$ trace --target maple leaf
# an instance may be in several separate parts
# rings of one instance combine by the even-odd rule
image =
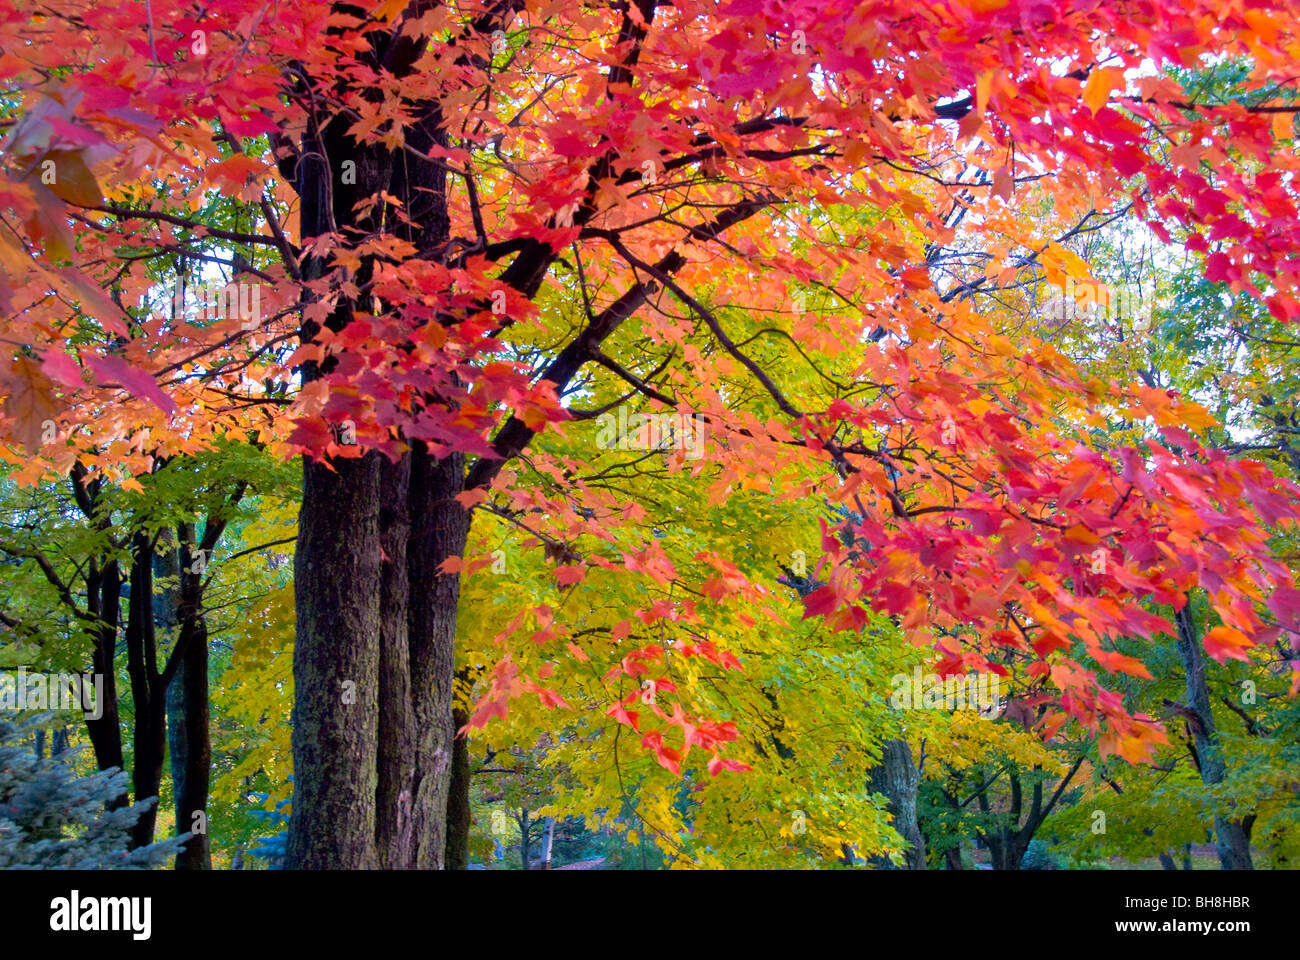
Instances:
[[[81,369],[75,364],[70,356],[61,350],[53,349],[44,352],[42,368],[47,376],[54,381],[72,389],[77,389],[85,385]]]
[[[83,358],[93,374],[102,384],[109,386],[120,386],[135,395],[149,400],[165,413],[170,414],[175,410],[175,403],[167,394],[160,389],[155,379],[149,374],[130,365],[120,357],[89,354]]]
[[[1253,641],[1240,631],[1230,626],[1220,625],[1208,630],[1203,639],[1203,644],[1207,653],[1222,665],[1228,657],[1249,662],[1248,650],[1255,645]]]
[[[582,582],[586,577],[586,569],[581,565],[565,565],[556,567],[555,572],[555,576],[559,585],[563,587]]]
[[[823,586],[809,594],[804,600],[804,609],[803,620],[816,616],[827,616],[838,608],[841,599],[832,586]]]
[[[60,409],[52,395],[52,384],[36,361],[20,352],[7,366],[0,370],[0,382],[7,394],[4,405],[4,414],[15,421],[12,433],[29,452],[36,453],[46,439]]]

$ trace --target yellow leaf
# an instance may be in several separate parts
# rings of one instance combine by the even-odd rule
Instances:
[[[1123,73],[1119,68],[1109,67],[1092,72],[1085,84],[1083,90],[1083,100],[1095,115],[1106,104],[1112,90],[1123,85]]]

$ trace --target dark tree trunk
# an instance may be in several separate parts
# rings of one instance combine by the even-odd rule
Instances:
[[[464,870],[468,868],[468,845],[471,822],[471,809],[469,795],[471,777],[468,742],[465,737],[457,736],[453,742],[452,772],[447,811],[447,833],[446,868],[450,870]],[[457,731],[464,726],[468,719],[467,711],[457,706],[453,711],[453,726]],[[457,673],[457,680],[465,679],[467,675],[464,670]]]
[[[1080,754],[1067,774],[1058,781],[1051,796],[1044,805],[1044,780],[1036,777],[1032,788],[1030,808],[1022,825],[1023,796],[1022,783],[1017,770],[1011,766],[1007,771],[1010,788],[1010,805],[1001,827],[995,831],[980,834],[980,838],[989,849],[994,870],[1019,870],[1026,852],[1037,831],[1049,816],[1086,758]],[[987,814],[990,808],[986,790],[977,794],[981,812]],[[1034,767],[1036,775],[1041,768]]]
[[[416,732],[411,700],[408,625],[408,595],[407,549],[410,523],[408,500],[411,456],[405,455],[395,463],[387,459],[380,460],[380,544],[383,551],[378,692],[379,697],[376,822],[376,843],[380,865],[388,869],[409,869],[414,867],[414,767]]]
[[[455,729],[452,709],[455,662],[455,639],[460,583],[459,574],[440,574],[437,569],[448,557],[463,555],[469,531],[470,515],[453,497],[462,491],[465,477],[463,457],[457,453],[440,460],[432,457],[421,442],[414,445],[410,479],[411,537],[407,552],[410,592],[408,628],[410,649],[411,691],[417,735],[415,777],[415,865],[422,870],[444,868],[448,803]]]
[[[128,666],[135,712],[134,737],[133,794],[137,803],[154,797],[155,801],[141,816],[132,829],[131,849],[139,848],[153,842],[156,827],[157,805],[164,762],[166,734],[165,711],[166,703],[165,690],[157,684],[155,617],[153,586],[153,540],[146,532],[134,534],[132,542],[131,586],[127,635]]]
[[[528,809],[522,809],[519,819],[521,839],[520,844],[520,854],[521,868],[525,871],[530,870],[530,856],[531,846],[529,834],[530,828]]]
[[[311,460],[304,461],[304,486],[295,563],[296,638],[293,660],[295,686],[292,739],[295,773],[293,811],[288,828],[287,865],[296,869],[362,869],[376,867],[377,717],[382,578],[379,530],[379,454],[370,453],[359,459],[338,459],[329,467]]]
[[[291,867],[443,867],[447,835],[446,812],[452,752],[451,692],[459,576],[436,573],[443,559],[464,553],[469,514],[451,499],[464,485],[464,462],[458,455],[438,462],[418,442],[399,464],[381,463],[377,453],[329,465],[306,462],[296,565],[297,636],[294,658],[295,692],[294,730],[295,792],[286,863]],[[399,158],[380,145],[360,146],[345,135],[346,125],[338,122],[307,130],[296,159],[284,162],[301,199],[300,218],[303,239],[354,226],[368,232],[392,229],[426,254],[448,238],[444,166],[404,152]],[[359,58],[397,78],[407,74],[425,46],[422,37],[372,37],[373,47]],[[415,108],[405,141],[420,153],[446,140],[437,103]],[[359,216],[354,205],[382,191],[402,200],[404,217],[378,206]],[[325,323],[332,330],[342,329],[355,311],[371,307],[343,299]],[[302,272],[309,279],[321,276],[324,264],[308,257]],[[299,339],[310,343],[320,328],[304,319]],[[329,372],[308,363],[300,371],[305,382]],[[341,177],[340,157],[354,162],[354,178]],[[339,688],[351,684],[356,702],[342,703]],[[355,280],[364,283],[372,264],[363,261]]]
[[[893,826],[908,844],[902,869],[923,870],[926,866],[925,844],[917,819],[917,792],[920,778],[909,747],[905,740],[898,739],[885,742],[882,746],[882,759],[880,764],[871,771],[870,789],[886,796],[889,800],[888,808],[893,817]],[[894,869],[894,865],[885,858],[873,858],[873,866],[879,869]]]
[[[206,806],[210,783],[210,766],[208,662],[208,646],[205,623],[199,620],[191,646],[182,660],[168,687],[169,742],[177,822],[176,834],[195,833],[175,859],[176,870],[212,870]]]
[[[83,714],[99,770],[122,769],[124,764],[116,682],[116,645],[120,619],[121,572],[116,560],[101,564],[102,557],[89,557],[86,565],[87,612],[98,621],[93,633],[91,690],[82,690],[82,707],[90,706],[90,697],[94,695],[96,678],[100,680],[98,701],[94,705],[99,715],[96,719]],[[74,499],[85,517],[101,532],[109,531],[112,521],[97,508],[102,480],[88,480],[86,468],[78,463],[72,468],[69,478]],[[106,805],[108,810],[118,809],[129,804],[128,794],[124,791]]]
[[[176,811],[176,834],[195,833],[176,858],[177,870],[208,870],[212,869],[206,807],[210,785],[211,750],[209,716],[208,640],[206,619],[202,611],[202,575],[193,572],[194,559],[188,545],[195,543],[193,525],[185,524],[180,529],[182,548],[175,566],[179,574],[175,618],[180,659],[168,686],[167,699],[169,743]]]
[[[1187,705],[1197,716],[1199,722],[1190,722],[1197,764],[1203,783],[1210,787],[1221,783],[1226,773],[1226,765],[1218,739],[1208,688],[1202,651],[1188,603],[1177,614],[1178,639],[1177,644],[1187,677]],[[1222,869],[1245,870],[1253,869],[1248,832],[1241,821],[1216,814],[1214,821],[1217,850]]]
[[[124,768],[124,759],[116,679],[116,650],[120,613],[121,573],[117,562],[111,562],[98,570],[93,560],[87,582],[90,613],[98,618],[99,623],[94,632],[92,655],[92,673],[103,682],[96,707],[99,718],[85,717],[87,732],[95,754],[97,768],[101,770]],[[106,806],[110,809],[118,809],[130,803],[125,790]],[[85,692],[84,706],[94,693],[92,677],[92,689]]]

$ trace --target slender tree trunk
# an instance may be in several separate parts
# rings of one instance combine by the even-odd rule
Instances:
[[[176,834],[193,833],[176,859],[176,870],[212,870],[206,806],[210,787],[211,752],[209,702],[209,650],[206,618],[202,611],[202,574],[193,572],[194,557],[187,546],[171,556],[179,578],[175,608],[176,640],[181,657],[168,687],[167,699],[169,743],[176,811]],[[186,545],[195,543],[193,524],[183,524],[180,529],[181,543]]]
[[[211,755],[209,725],[208,646],[205,621],[200,620],[194,625],[195,635],[168,688],[169,742],[177,822],[176,834],[195,833],[176,858],[177,870],[212,870],[206,806],[210,783],[210,767]]]
[[[530,843],[529,832],[530,826],[528,810],[523,809],[519,818],[521,840],[520,841],[520,854],[521,868],[525,871],[530,870]]]
[[[889,800],[888,808],[893,816],[893,826],[908,844],[902,869],[923,870],[926,866],[925,844],[917,819],[917,792],[920,778],[909,747],[905,740],[897,739],[884,742],[882,746],[882,761],[871,773],[870,787],[872,791],[884,794]],[[873,865],[879,869],[894,869],[893,865],[885,858],[873,858]]]
[[[92,673],[102,684],[95,707],[99,718],[85,717],[87,732],[95,754],[97,769],[124,769],[124,759],[116,679],[116,650],[120,613],[121,573],[117,562],[110,562],[100,569],[96,568],[96,561],[92,560],[87,583],[89,610],[100,621],[94,633],[92,656]],[[126,790],[107,804],[108,809],[118,809],[130,803]],[[87,698],[94,695],[92,678],[92,689],[84,692]]]
[[[165,691],[156,684],[157,675],[152,538],[141,531],[133,537],[130,599],[127,635],[128,667],[135,710],[133,784],[134,799],[136,803],[159,796],[165,752],[166,733],[165,712],[166,702]],[[139,848],[153,842],[156,827],[157,807],[156,801],[141,816],[132,829],[131,849]]]
[[[555,821],[555,817],[547,817],[545,821],[545,829],[543,838],[542,857],[542,870],[551,870],[551,865],[554,839]]]
[[[446,868],[450,870],[464,870],[468,868],[468,844],[471,821],[471,808],[469,794],[471,775],[467,738],[458,736],[453,741],[452,776],[449,792],[447,815],[447,833]],[[457,707],[453,709],[453,726],[455,730],[461,729],[469,719],[465,708]],[[458,680],[467,678],[467,673],[462,669],[457,675]]]
[[[409,869],[415,866],[414,821],[414,774],[416,731],[411,699],[410,656],[408,633],[408,563],[410,455],[404,455],[394,463],[386,458],[380,461],[380,500],[379,531],[382,550],[378,738],[376,825],[376,842],[380,864],[387,869]]]
[[[1222,782],[1226,773],[1226,765],[1218,739],[1205,673],[1203,654],[1188,603],[1177,614],[1178,639],[1177,644],[1187,677],[1187,706],[1197,714],[1199,721],[1191,723],[1198,768],[1203,783],[1210,787]],[[1217,852],[1223,869],[1253,870],[1248,833],[1241,822],[1218,814],[1214,819]]]
[[[408,630],[410,649],[411,693],[417,732],[415,774],[415,863],[419,869],[442,869],[445,864],[447,813],[455,729],[452,706],[455,663],[455,639],[460,583],[459,574],[439,574],[438,567],[449,557],[463,555],[469,531],[470,515],[454,498],[464,488],[464,458],[457,453],[440,460],[432,456],[421,443],[414,444],[410,481],[411,537],[407,553],[410,590]]]

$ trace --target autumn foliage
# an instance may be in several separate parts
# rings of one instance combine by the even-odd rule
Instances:
[[[1102,379],[1021,318],[1037,306],[1040,286],[1096,281],[1074,242],[1121,220],[1203,260],[1203,276],[1259,300],[1276,321],[1300,322],[1293,84],[1300,43],[1289,4],[1214,0],[881,0],[703,0],[295,3],[68,0],[48,9],[3,5],[0,285],[0,452],[26,485],[83,470],[131,491],[159,462],[235,443],[335,464],[377,452],[394,464],[414,449],[467,459],[453,496],[477,526],[440,574],[463,579],[462,623],[489,624],[460,679],[466,733],[504,719],[519,696],[620,729],[674,776],[697,760],[714,776],[748,775],[737,724],[700,677],[741,678],[764,653],[738,640],[747,631],[793,628],[779,569],[750,564],[743,536],[704,535],[730,501],[758,498],[803,517],[808,565],[801,615],[846,644],[888,625],[944,675],[991,671],[1015,681],[1020,713],[1041,739],[1083,735],[1130,762],[1149,760],[1168,736],[1161,720],[1126,703],[1115,681],[1152,673],[1120,640],[1175,636],[1174,613],[1204,592],[1203,650],[1220,663],[1281,643],[1293,695],[1300,680],[1300,592],[1275,540],[1300,514],[1300,488],[1260,462],[1201,444],[1215,417],[1191,398],[1128,378]],[[592,421],[622,403],[694,419],[704,454],[599,449]],[[492,521],[521,531],[552,567],[546,592],[517,595],[507,616],[491,609]],[[1238,98],[1202,97],[1193,80],[1209,57],[1248,62]],[[612,481],[609,464],[647,457],[676,493],[645,514],[658,486]],[[340,197],[356,198],[344,222],[304,234],[304,184],[337,221]],[[217,309],[175,296],[202,283],[226,292]],[[659,543],[676,516],[691,536]]]

